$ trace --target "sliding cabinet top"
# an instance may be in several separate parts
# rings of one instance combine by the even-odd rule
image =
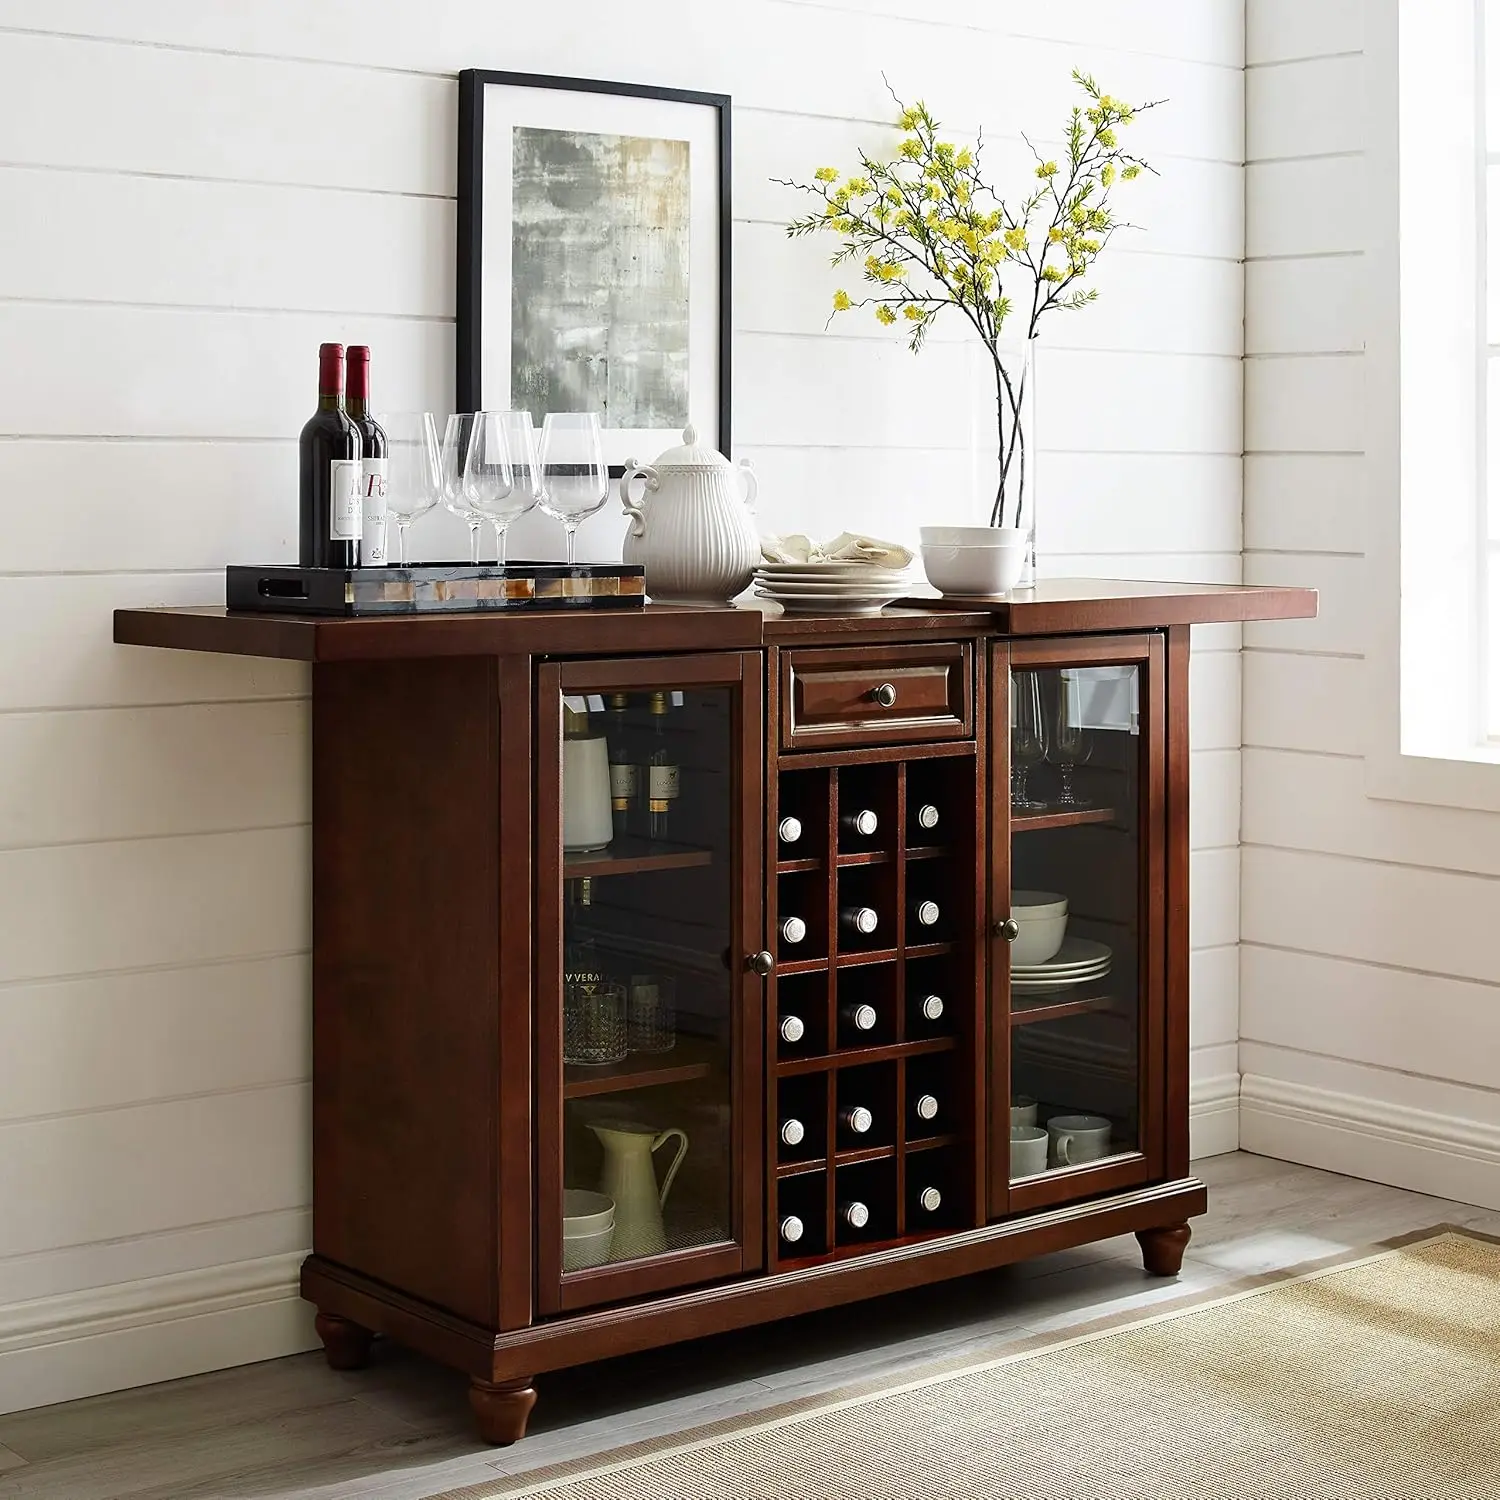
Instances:
[[[587,655],[755,648],[770,644],[973,635],[1028,636],[1144,630],[1176,625],[1313,617],[1318,609],[1315,589],[1056,578],[996,600],[914,597],[876,616],[784,615],[776,607],[654,605],[623,611],[550,611],[359,619],[229,612],[221,606],[116,610],[113,637],[119,643],[309,661],[349,661],[465,655]]]

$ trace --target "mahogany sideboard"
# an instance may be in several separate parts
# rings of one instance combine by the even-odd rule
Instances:
[[[1207,1190],[1188,1172],[1188,661],[1191,624],[1311,616],[1311,590],[1060,580],[993,602],[912,601],[874,616],[794,616],[737,606],[356,619],[233,614],[217,608],[117,611],[118,643],[304,660],[312,664],[314,1246],[301,1275],[331,1365],[362,1366],[378,1333],[468,1373],[480,1433],[494,1444],[521,1438],[545,1371],[780,1318],[1133,1232],[1150,1275],[1175,1275]]]

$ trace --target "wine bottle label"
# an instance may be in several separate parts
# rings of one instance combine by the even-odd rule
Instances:
[[[625,762],[610,762],[609,769],[611,795],[617,807],[626,808],[637,798],[639,787],[639,768],[636,764]]]
[[[649,772],[649,790],[650,810],[658,812],[667,811],[671,801],[678,797],[680,790],[680,768],[674,765],[653,765]]]
[[[363,512],[359,492],[362,463],[360,459],[332,459],[330,463],[330,539],[337,541],[359,542],[363,527]]]
[[[362,532],[360,559],[362,566],[381,566],[386,564],[387,461],[384,457],[361,459],[360,498],[362,514]]]

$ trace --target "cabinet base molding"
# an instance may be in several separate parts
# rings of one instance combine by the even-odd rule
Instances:
[[[762,1275],[626,1305],[558,1317],[513,1330],[495,1331],[461,1319],[314,1254],[302,1269],[302,1294],[319,1307],[321,1316],[377,1332],[471,1376],[471,1401],[482,1422],[513,1423],[519,1438],[535,1396],[532,1379],[538,1373],[762,1323],[977,1272],[1118,1235],[1138,1233],[1151,1270],[1153,1254],[1163,1265],[1175,1247],[1176,1261],[1165,1274],[1176,1274],[1187,1239],[1186,1220],[1207,1211],[1207,1191],[1203,1182],[1191,1177],[1117,1193],[855,1258],[774,1275]],[[1160,1250],[1145,1248],[1149,1237]]]

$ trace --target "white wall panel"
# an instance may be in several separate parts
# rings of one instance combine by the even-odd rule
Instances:
[[[1364,124],[1363,93],[1363,57],[1352,55],[1286,63],[1276,67],[1250,69],[1246,75],[1247,142],[1246,159],[1250,162],[1360,151]]]
[[[1245,170],[1246,219],[1245,254],[1250,259],[1268,256],[1304,256],[1335,252],[1358,252],[1364,248],[1365,179],[1362,160],[1355,155],[1251,164]]]
[[[1244,652],[1244,743],[1349,756],[1364,755],[1366,706],[1363,660],[1296,654],[1265,649]]]
[[[1362,296],[1366,276],[1360,256],[1335,254],[1247,262],[1244,267],[1246,316],[1245,343],[1247,354],[1307,354],[1363,351],[1364,343]]]
[[[1363,552],[1365,539],[1364,512],[1367,501],[1367,475],[1364,454],[1246,454],[1243,462],[1246,503],[1244,545],[1249,551]]]
[[[1246,6],[1246,63],[1252,70],[1258,65],[1362,50],[1363,44],[1363,0],[1255,0]]]
[[[1315,357],[1252,357],[1245,361],[1245,447],[1247,452],[1353,452],[1363,448],[1364,434],[1363,366],[1359,356],[1334,355]]]

